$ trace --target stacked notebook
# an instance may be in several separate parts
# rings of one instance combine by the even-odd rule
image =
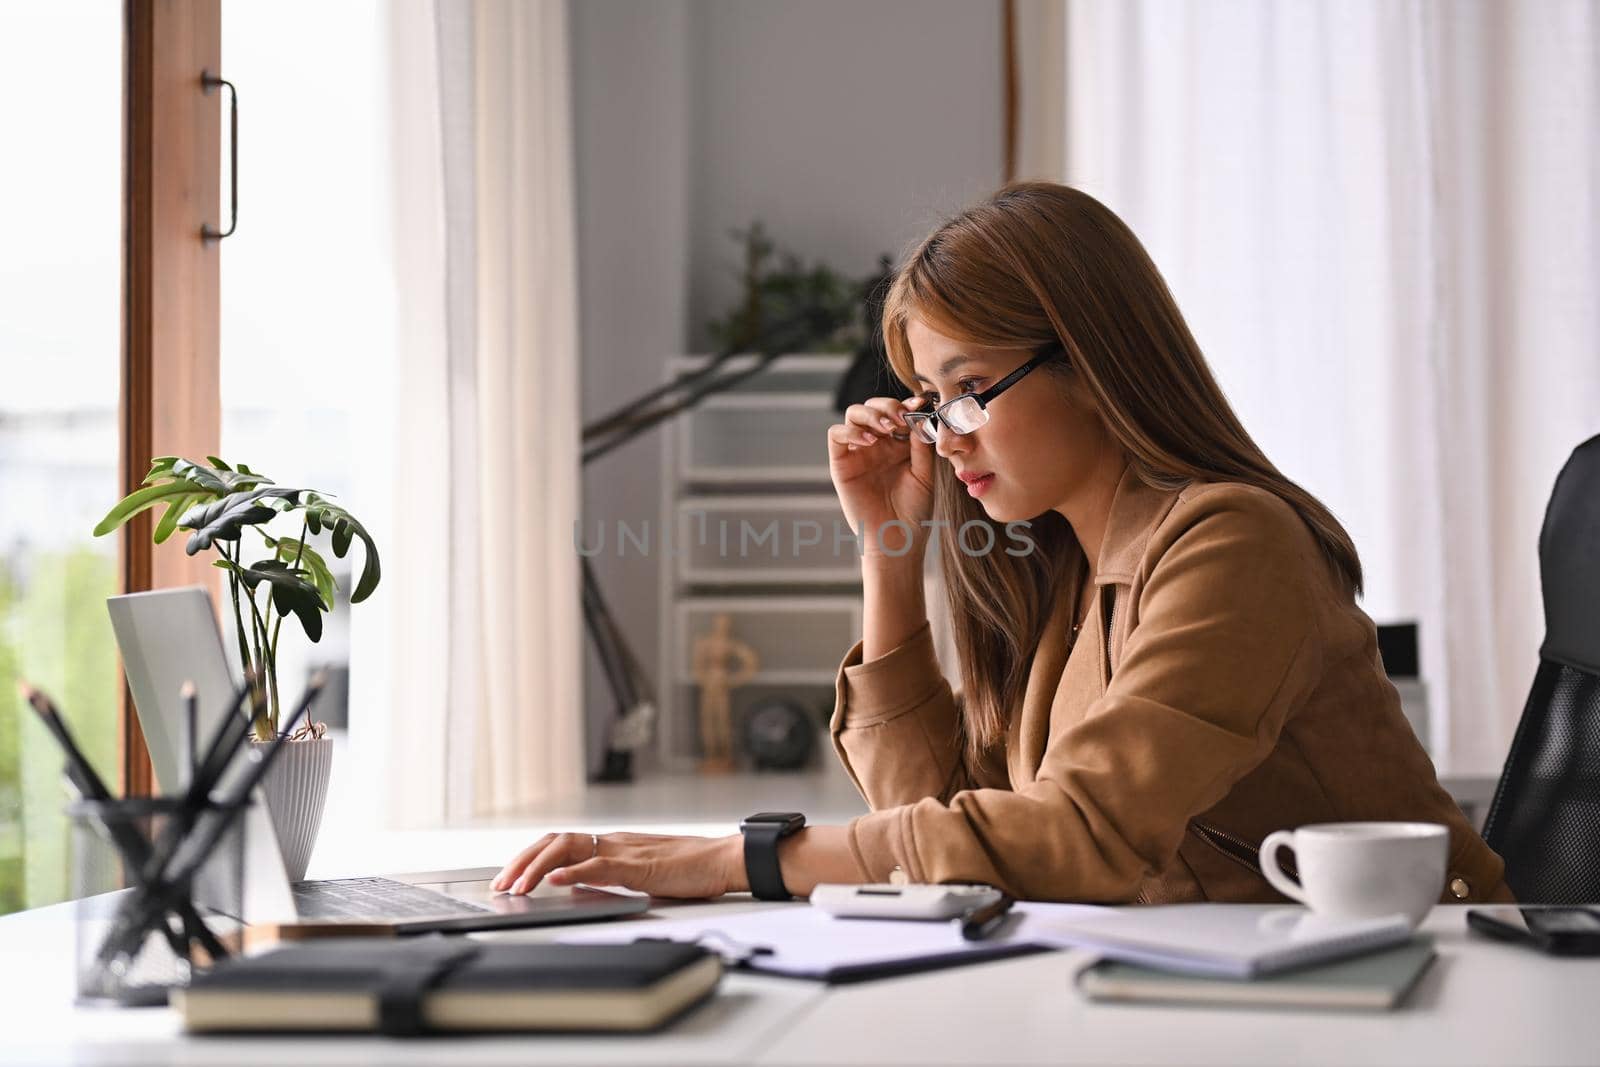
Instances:
[[[657,942],[621,945],[579,945],[489,942],[433,936],[405,940],[333,939],[306,943],[224,962],[171,997],[189,1031],[375,1031],[396,1035],[446,1031],[634,1031],[658,1028],[714,992],[722,972],[720,957],[697,946]]]
[[[1251,906],[1167,907],[1127,908],[1058,922],[1046,920],[1030,925],[1029,934],[1059,945],[1093,950],[1103,957],[1077,974],[1077,988],[1092,999],[1376,1009],[1394,1008],[1418,981],[1436,954],[1427,938],[1413,938],[1409,922],[1402,916],[1365,920],[1330,920],[1295,907],[1265,909]]]
[[[1381,1010],[1396,1008],[1422,976],[1437,954],[1425,938],[1393,948],[1249,979],[1205,976],[1169,971],[1102,958],[1076,974],[1076,987],[1090,999],[1112,1001],[1144,1001],[1170,1003],[1258,1005],[1262,1006]]]
[[[1372,919],[1326,919],[1298,907],[1204,906],[1173,905],[1123,908],[1063,921],[1031,917],[1024,935],[1060,946],[1093,949],[1108,957],[1170,971],[1225,977],[1250,978],[1373,951],[1407,941],[1411,935],[1411,924],[1401,915]]]

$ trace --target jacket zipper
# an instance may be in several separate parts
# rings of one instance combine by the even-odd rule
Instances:
[[[1108,686],[1113,673],[1112,651],[1116,606],[1116,585],[1107,585],[1105,589],[1108,602],[1104,648],[1106,676]]]
[[[1227,857],[1241,864],[1260,876],[1261,872],[1258,860],[1259,850],[1236,836],[1195,819],[1191,824],[1198,836]],[[1286,873],[1292,878],[1298,877],[1295,865],[1291,862],[1286,862],[1281,865]]]

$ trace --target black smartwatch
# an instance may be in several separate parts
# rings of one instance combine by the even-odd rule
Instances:
[[[784,884],[779,863],[777,845],[780,840],[800,830],[805,824],[805,815],[795,812],[778,813],[766,812],[748,816],[742,823],[740,828],[743,835],[745,864],[750,890],[755,897],[762,900],[793,900]]]

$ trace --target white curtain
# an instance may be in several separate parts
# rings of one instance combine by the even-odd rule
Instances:
[[[1472,5],[1445,0],[1218,1],[1064,0],[1026,0],[1019,9],[1025,46],[1066,57],[1058,89],[1045,73],[1022,86],[1022,158],[1032,176],[1063,179],[1097,196],[1127,221],[1151,251],[1243,421],[1276,464],[1327,502],[1351,530],[1367,569],[1366,608],[1380,621],[1418,619],[1431,706],[1431,751],[1443,771],[1498,773],[1532,676],[1543,628],[1537,580],[1536,536],[1553,479],[1572,447],[1600,429],[1600,128],[1600,6],[1586,1]],[[1065,111],[1026,104],[1030,94],[1065,92]]]
[[[383,721],[351,735],[384,747],[368,764],[365,780],[384,798],[382,820],[393,826],[427,826],[484,814],[520,812],[583,787],[580,588],[571,535],[578,512],[579,456],[576,275],[566,10],[563,0],[399,0],[389,5],[398,361],[384,461],[392,472],[385,585],[396,589],[393,611],[365,638],[390,666],[386,679],[366,679],[352,704]]]
[[[477,451],[480,539],[481,708],[474,801],[479,812],[515,810],[582,787],[584,776],[579,566],[572,539],[580,500],[580,435],[573,160],[566,0],[476,0],[476,15],[478,415]]]

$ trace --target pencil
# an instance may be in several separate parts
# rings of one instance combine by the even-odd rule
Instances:
[[[185,680],[181,690],[181,698],[184,704],[185,713],[184,762],[187,772],[188,781],[192,783],[197,767],[198,696],[196,687],[192,680]]]

